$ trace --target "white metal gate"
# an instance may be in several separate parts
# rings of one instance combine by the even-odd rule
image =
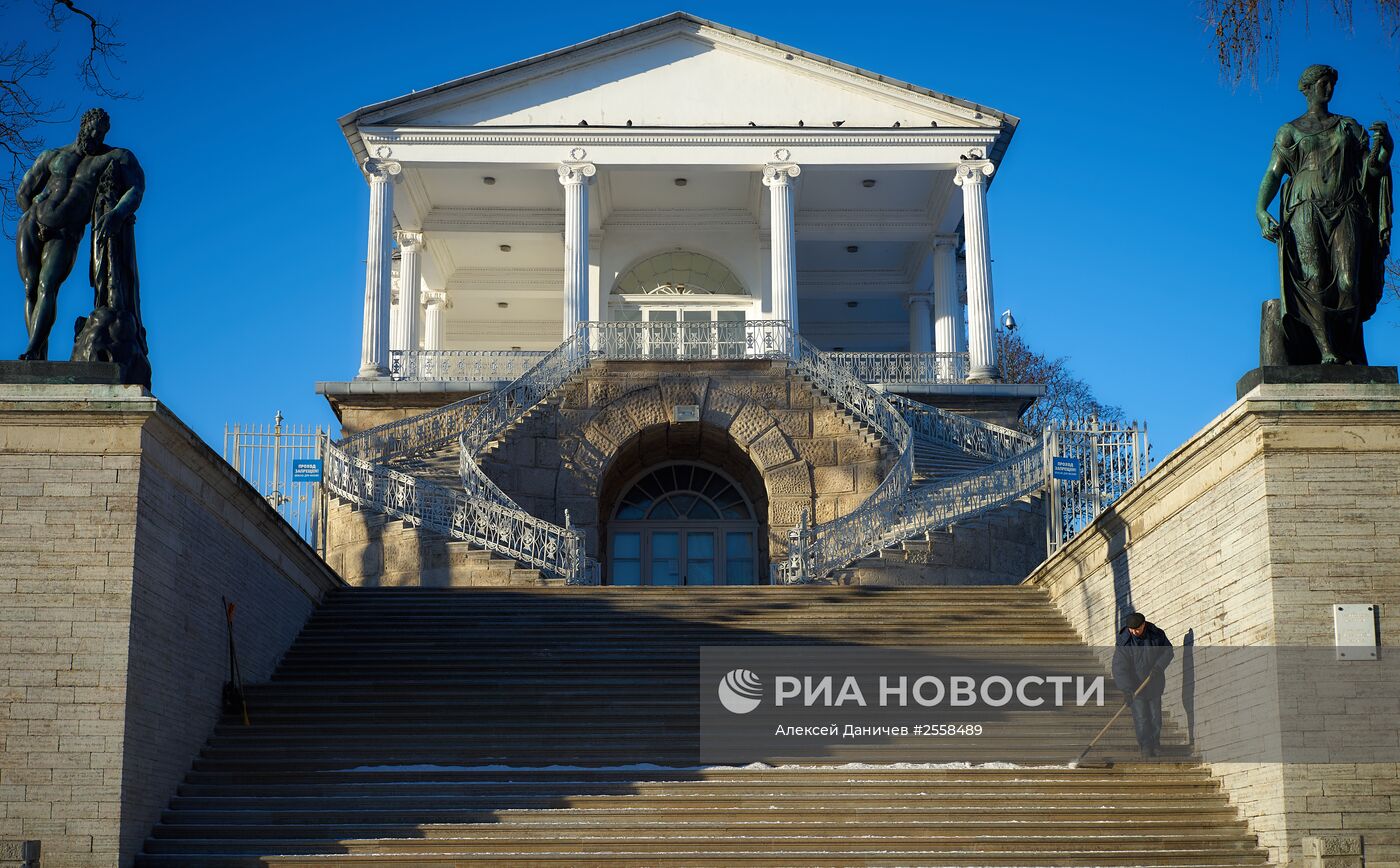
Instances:
[[[226,425],[223,456],[320,555],[325,555],[325,516],[326,502],[320,478],[328,432],[319,426],[284,425],[282,415],[279,410],[272,425]]]
[[[1045,447],[1047,451],[1047,471],[1054,467],[1054,458],[1069,458],[1078,461],[1078,479],[1061,478],[1051,470],[1050,496],[1046,498],[1048,551],[1052,553],[1089,525],[1128,489],[1146,474],[1151,462],[1146,424],[1132,423],[1125,427],[1107,427],[1091,417],[1085,425],[1070,427],[1046,426]]]

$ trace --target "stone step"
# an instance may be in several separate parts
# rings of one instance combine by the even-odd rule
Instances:
[[[737,589],[367,589],[336,592],[312,618],[268,683],[249,686],[253,725],[222,719],[137,860],[137,866],[308,865],[742,866],[898,865],[1111,867],[1262,865],[1265,857],[1220,788],[1169,730],[1168,762],[1137,764],[1131,723],[1121,716],[1093,756],[1129,758],[1129,762],[1073,769],[1043,763],[1048,749],[1072,758],[1118,706],[1090,707],[1050,722],[1033,712],[997,713],[999,728],[981,743],[1011,766],[899,765],[917,757],[936,764],[964,760],[966,747],[912,738],[822,748],[819,756],[771,757],[775,767],[698,767],[698,649],[717,640],[765,647],[808,644],[974,647],[988,660],[1017,653],[1008,640],[1034,638],[1047,662],[1075,672],[1102,674],[1102,661],[1082,645],[1042,592],[1022,588],[878,589],[760,587]]]

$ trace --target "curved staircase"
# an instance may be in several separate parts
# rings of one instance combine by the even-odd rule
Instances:
[[[555,524],[526,512],[482,471],[480,462],[529,416],[547,411],[563,387],[597,360],[630,360],[651,341],[635,332],[649,323],[583,323],[579,331],[505,387],[354,435],[327,449],[326,488],[349,503],[470,544],[569,584],[597,584],[599,565],[586,554],[581,533]],[[859,508],[830,522],[800,529],[798,548],[774,573],[778,581],[803,582],[826,577],[878,551],[976,517],[1031,496],[1045,484],[1043,443],[1020,433],[881,392],[862,381],[844,363],[815,348],[783,322],[755,321],[744,324],[743,358],[779,359],[866,434],[882,441],[896,457],[886,477]]]

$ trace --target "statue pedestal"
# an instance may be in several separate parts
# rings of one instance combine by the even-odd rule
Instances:
[[[1392,366],[1318,365],[1292,365],[1288,366],[1263,366],[1247,372],[1236,383],[1236,398],[1240,399],[1261,385],[1340,384],[1352,385],[1365,384],[1398,384],[1397,368]]]
[[[117,363],[108,362],[31,361],[0,360],[0,383],[22,385],[122,385],[121,372]]]

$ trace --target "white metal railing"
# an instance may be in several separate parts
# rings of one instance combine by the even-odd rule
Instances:
[[[888,395],[890,402],[903,416],[910,426],[916,438],[950,447],[967,454],[998,462],[1020,454],[1038,444],[1039,440],[1022,432],[947,411],[896,395]]]
[[[785,322],[753,320],[729,322],[621,322],[589,323],[592,331],[603,336],[607,346],[593,346],[606,357],[659,361],[723,360],[763,357],[781,353],[780,334],[786,332]],[[449,382],[513,382],[549,351],[508,350],[395,350],[390,352],[390,373],[393,380]],[[867,383],[893,385],[962,383],[967,380],[968,353],[830,352],[823,354]]]
[[[548,353],[547,351],[507,350],[395,350],[390,352],[390,375],[394,380],[439,381],[509,382],[516,379]]]
[[[915,384],[960,384],[966,382],[969,369],[969,353],[937,352],[920,353],[914,352],[830,352],[827,356],[848,367],[859,378],[866,382],[892,385]]]
[[[785,357],[791,329],[786,321],[748,320],[744,321],[700,321],[696,322],[632,321],[589,322],[583,325],[590,336],[590,350],[598,356],[609,360],[683,361],[732,360]]]
[[[1053,553],[1084,529],[1145,475],[1150,466],[1151,458],[1146,424],[1132,423],[1126,426],[1106,426],[1091,417],[1085,424],[1074,426],[1048,425],[1045,432],[1046,452],[1049,457],[1069,458],[1077,462],[1078,478],[1052,478],[1049,482],[1051,495],[1047,500],[1047,542],[1049,551]]]
[[[250,483],[305,540],[324,556],[325,503],[320,482],[309,479],[299,479],[295,469],[299,461],[320,459],[328,439],[328,432],[319,426],[285,425],[280,410],[271,425],[225,424],[223,458]]]
[[[804,520],[790,535],[789,557],[774,573],[779,581],[798,582],[818,579],[890,544],[973,517],[1005,505],[1043,488],[1046,482],[1045,452],[1042,439],[892,395],[884,396],[909,427],[914,439],[943,445],[992,462],[989,466],[902,492],[893,497],[871,497],[853,511],[825,524],[807,527]]]
[[[789,533],[790,551],[787,560],[773,566],[774,581],[789,583],[809,581],[853,560],[866,552],[847,557],[850,552],[862,549],[873,539],[883,538],[878,524],[908,493],[913,477],[913,436],[909,423],[891,402],[889,396],[874,389],[838,360],[818,350],[795,333],[791,333],[792,359],[797,371],[849,412],[875,431],[896,449],[896,462],[874,492],[853,512],[829,522],[807,527],[805,517],[794,533]]]

